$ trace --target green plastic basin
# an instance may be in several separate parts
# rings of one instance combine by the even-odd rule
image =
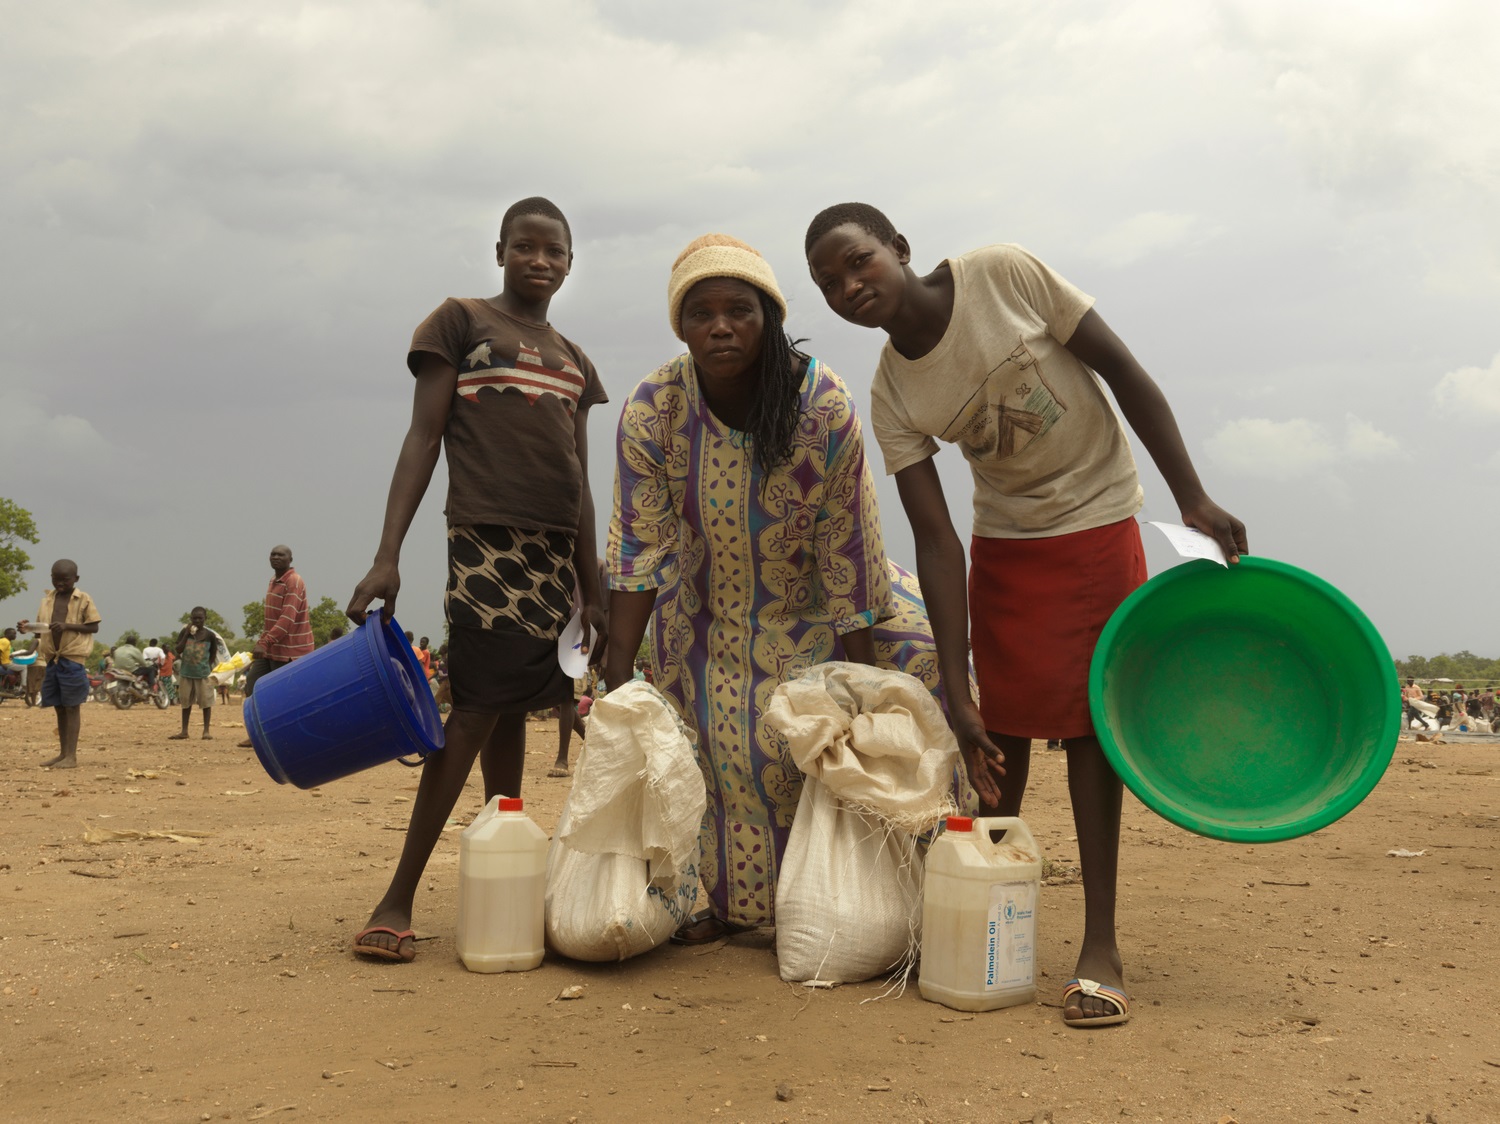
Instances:
[[[1091,664],[1089,691],[1093,719],[1101,746],[1122,780],[1143,803],[1170,821],[1205,836],[1237,842],[1267,842],[1289,839],[1321,829],[1349,812],[1372,790],[1388,766],[1400,732],[1400,698],[1392,660],[1382,639],[1362,612],[1331,584],[1290,564],[1246,555],[1229,569],[1201,559],[1174,567],[1145,583],[1119,606],[1100,636]]]

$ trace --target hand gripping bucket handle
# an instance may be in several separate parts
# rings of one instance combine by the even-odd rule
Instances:
[[[373,612],[357,630],[262,678],[244,705],[245,723],[260,762],[274,780],[307,789],[379,764],[417,755],[415,763],[444,745],[444,730],[424,673],[394,619],[386,622]]]

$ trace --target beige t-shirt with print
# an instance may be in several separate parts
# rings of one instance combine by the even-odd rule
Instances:
[[[872,387],[872,425],[890,475],[930,457],[939,449],[935,438],[960,445],[974,476],[974,535],[999,538],[1049,537],[1107,525],[1138,513],[1143,496],[1125,432],[1096,375],[1063,346],[1093,301],[1019,246],[998,243],[949,260],[954,286],[954,310],[944,336],[927,356],[906,360],[886,341]]]

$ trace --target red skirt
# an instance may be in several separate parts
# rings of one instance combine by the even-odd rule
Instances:
[[[1092,737],[1094,730],[1088,703],[1088,674],[1093,651],[1104,626],[1118,605],[1147,578],[1139,524],[1129,517],[1113,524],[1059,536],[1031,539],[972,538],[969,595],[971,642],[982,716],[989,732],[1033,738]]]

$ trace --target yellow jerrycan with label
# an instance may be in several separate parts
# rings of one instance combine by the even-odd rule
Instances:
[[[931,845],[925,863],[919,991],[923,998],[962,1011],[986,1011],[1032,1001],[1035,997],[1036,921],[1042,864],[1039,848],[1023,820],[1013,817],[972,818],[955,816],[947,818],[946,829]],[[1002,834],[993,842],[991,832]]]

